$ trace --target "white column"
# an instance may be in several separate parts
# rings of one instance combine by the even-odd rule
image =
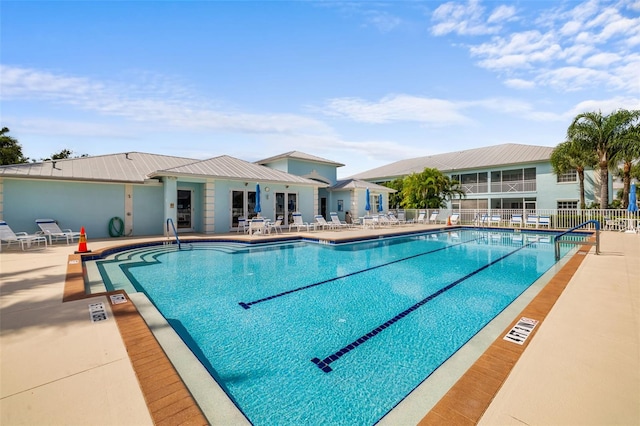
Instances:
[[[209,234],[215,233],[215,181],[209,178],[204,185],[204,229],[204,233]]]

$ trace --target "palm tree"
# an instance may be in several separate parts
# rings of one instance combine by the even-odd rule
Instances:
[[[580,200],[580,209],[586,209],[584,183],[584,173],[586,168],[593,168],[597,165],[598,160],[594,151],[587,149],[581,144],[575,141],[568,140],[559,144],[552,153],[550,160],[555,173],[558,175],[576,170],[579,182]]]
[[[457,196],[464,197],[465,193],[459,188],[459,183],[442,174],[438,169],[426,168],[420,173],[414,173],[404,178],[402,193],[403,198],[401,203],[403,207],[410,208],[439,208],[446,207],[446,202]]]
[[[623,208],[628,208],[630,186],[634,161],[640,160],[640,124],[637,123],[629,127],[625,133],[623,133],[616,143],[616,153],[612,158],[613,165],[622,163],[622,168],[620,175],[623,181],[623,191],[621,199],[623,203]]]
[[[598,159],[598,165],[600,172],[600,208],[606,208],[609,200],[608,182],[609,178],[609,169],[613,164],[612,160],[616,155],[619,148],[618,141],[638,117],[640,111],[631,111],[620,109],[604,117],[601,112],[588,112],[577,115],[567,130],[567,139],[582,145],[586,149],[591,149],[596,152]]]

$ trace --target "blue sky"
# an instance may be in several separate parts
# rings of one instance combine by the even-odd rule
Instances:
[[[66,149],[90,155],[137,151],[204,159],[226,154],[253,162],[294,149],[346,164],[337,170],[340,178],[402,159],[505,143],[554,146],[563,140],[571,119],[581,112],[640,108],[640,0],[602,1],[260,1],[65,1],[5,1],[0,1],[0,121],[21,144],[25,155],[36,160]]]

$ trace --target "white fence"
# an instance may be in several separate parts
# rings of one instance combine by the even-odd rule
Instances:
[[[600,223],[601,230],[615,230],[619,231],[630,230],[637,230],[640,223],[640,213],[619,209],[587,209],[583,210],[553,209],[524,210],[520,209],[462,209],[458,210],[444,209],[404,209],[406,220],[416,220],[421,212],[425,212],[425,219],[429,219],[433,212],[438,212],[437,223],[446,224],[450,216],[454,213],[459,214],[458,224],[482,226],[512,226],[512,217],[520,215],[522,219],[523,227],[527,227],[527,218],[535,216],[549,218],[549,229],[569,229],[594,219]],[[489,218],[494,217],[499,217],[501,222],[497,223],[488,220],[484,221],[483,217]],[[584,229],[595,229],[595,225],[591,224]]]

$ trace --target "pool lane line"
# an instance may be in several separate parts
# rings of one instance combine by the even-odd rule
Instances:
[[[444,293],[462,282],[519,251],[528,246],[535,243],[532,242],[521,247],[481,267],[461,278],[451,283],[425,298],[381,325],[360,337],[331,355],[321,360],[316,357],[310,360],[326,373],[333,371],[329,364],[337,360],[341,357],[361,344],[372,338],[382,331],[419,308],[438,296]]]
[[[347,274],[332,278],[326,280],[290,290],[250,302],[239,302],[238,304],[245,309],[249,309],[252,305],[271,300],[296,292],[338,280],[344,278],[396,263],[419,257],[460,245],[475,241],[481,238],[476,238],[466,241],[449,245],[425,252],[416,254],[405,258],[398,259],[362,270],[352,272]]]

